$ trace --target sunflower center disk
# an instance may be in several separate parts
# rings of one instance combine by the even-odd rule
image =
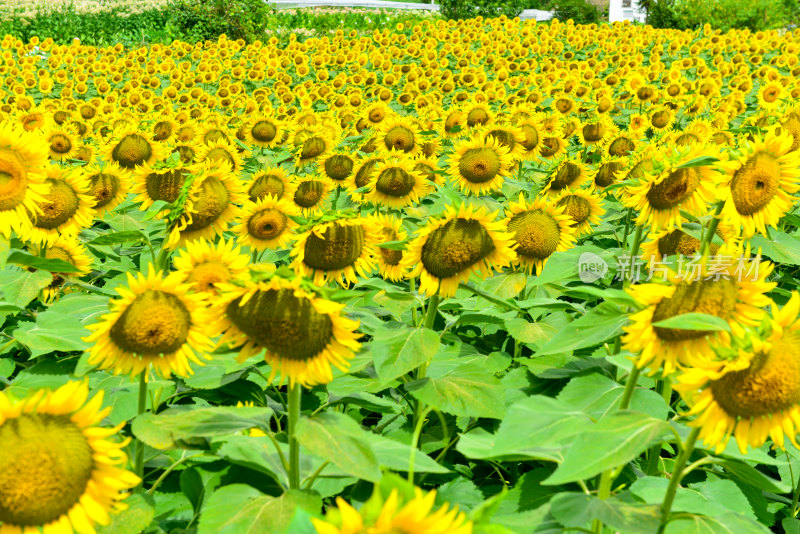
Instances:
[[[656,323],[669,318],[687,313],[702,313],[712,315],[726,320],[730,318],[734,311],[738,296],[736,280],[723,278],[718,280],[700,280],[690,283],[683,282],[678,284],[672,297],[664,299],[656,305],[652,321]],[[655,326],[654,329],[657,336],[665,341],[679,341],[701,338],[713,332],[709,331],[663,328]]]
[[[498,174],[501,164],[500,159],[494,151],[488,148],[474,148],[466,151],[462,156],[459,162],[459,170],[462,177],[472,183],[485,183],[491,180]]]
[[[121,139],[114,148],[111,154],[113,160],[126,169],[132,169],[149,159],[152,155],[152,148],[149,142],[143,136],[136,134],[129,134]]]
[[[376,190],[388,196],[397,197],[403,197],[409,194],[413,189],[416,184],[415,178],[410,174],[402,169],[394,167],[385,170],[379,175],[375,186]]]
[[[219,141],[228,141],[228,136],[222,131],[218,129],[212,129],[207,132],[203,137],[204,144],[210,144]]]
[[[300,156],[303,160],[313,159],[323,153],[326,145],[323,139],[317,136],[306,139],[303,143]]]
[[[346,179],[352,173],[353,167],[353,160],[347,156],[338,154],[336,154],[326,160],[324,166],[326,174],[332,179],[339,181]]]
[[[609,146],[608,151],[609,155],[613,156],[622,157],[629,155],[635,148],[633,141],[627,138],[622,137],[614,140]]]
[[[196,284],[199,291],[215,291],[214,284],[228,281],[231,277],[230,272],[224,264],[217,262],[211,261],[194,266],[192,271],[187,280],[188,282]]]
[[[800,336],[794,333],[788,333],[781,340],[774,343],[769,353],[757,354],[747,369],[727,373],[720,379],[712,383],[711,387],[714,399],[730,416],[746,418],[771,415],[795,405],[800,401],[800,342]]]
[[[294,198],[295,203],[303,208],[310,208],[315,206],[321,201],[324,188],[324,183],[317,181],[307,181],[298,185]]]
[[[434,169],[428,165],[424,163],[418,163],[414,166],[413,170],[422,174],[428,181],[432,182],[436,182],[436,177]]]
[[[683,168],[672,172],[661,182],[652,186],[646,196],[650,206],[658,210],[666,210],[678,206],[692,195],[697,188],[700,182],[700,176],[695,168]]]
[[[251,134],[254,139],[260,142],[271,142],[277,134],[277,129],[274,124],[267,121],[258,121],[251,129]]]
[[[372,159],[364,163],[358,170],[354,179],[356,187],[360,188],[368,185],[372,172],[379,161],[378,159]]]
[[[253,201],[266,197],[268,195],[272,195],[279,199],[284,195],[285,187],[281,179],[275,176],[261,176],[251,187],[249,191],[250,200]]]
[[[0,457],[0,524],[36,527],[50,522],[67,513],[80,499],[92,474],[94,466],[91,447],[80,429],[66,416],[57,416],[45,414],[23,414],[0,425],[0,449],[4,452]]]
[[[111,328],[110,337],[120,347],[129,352],[144,355],[156,355],[173,353],[181,347],[186,341],[191,324],[191,317],[189,311],[177,296],[163,291],[150,289],[139,295],[130,303]]]
[[[623,164],[618,162],[609,162],[600,166],[595,177],[595,184],[601,187],[606,187],[612,184],[616,181],[617,173],[623,170]]]
[[[89,194],[96,200],[95,208],[101,208],[105,206],[114,199],[120,188],[120,181],[116,176],[104,173],[99,173],[90,177],[90,187]]]
[[[37,217],[35,224],[38,228],[51,229],[56,228],[70,219],[76,212],[78,208],[79,200],[76,194],[69,184],[61,180],[48,179],[47,181],[51,186],[50,193],[45,196],[48,202],[41,204],[41,212]]]
[[[270,208],[255,213],[249,220],[247,224],[248,233],[256,238],[264,240],[269,240],[279,237],[287,227],[288,219],[285,214],[276,209]]]
[[[558,169],[553,180],[550,184],[549,188],[553,190],[560,190],[569,186],[581,177],[581,168],[577,165],[570,162],[566,162]]]
[[[478,108],[470,111],[467,116],[467,123],[469,127],[473,127],[480,124],[484,124],[489,121],[489,117],[485,110]]]
[[[172,127],[169,122],[162,121],[157,123],[154,127],[154,141],[162,141],[168,138],[172,133]]]
[[[184,172],[179,169],[175,169],[162,173],[151,173],[146,176],[145,181],[145,185],[148,196],[154,201],[161,200],[168,202],[173,202],[178,198],[185,181]]]
[[[402,251],[379,247],[379,252],[383,261],[387,265],[394,266],[398,265],[402,259]],[[384,242],[397,240],[398,236],[394,230],[390,228],[382,228],[381,233]]]
[[[651,122],[652,126],[658,129],[666,127],[669,123],[671,119],[671,114],[667,111],[660,111],[655,113],[652,117]]]
[[[605,133],[605,127],[601,124],[588,124],[583,127],[582,131],[584,138],[587,142],[594,143],[601,141]]]
[[[321,238],[312,232],[306,241],[304,249],[304,263],[312,268],[326,271],[341,269],[353,265],[361,255],[365,243],[364,228],[360,225],[345,225],[333,224],[327,228]]]
[[[308,361],[324,350],[333,339],[333,325],[329,315],[318,313],[308,298],[295,297],[293,289],[259,291],[240,307],[241,297],[228,304],[227,314],[232,323],[256,343],[263,346],[279,357],[297,361]]]
[[[431,233],[422,248],[421,259],[423,265],[428,272],[440,279],[451,277],[470,267],[486,257],[495,250],[495,245],[490,235],[478,220],[455,218]]]
[[[524,135],[525,139],[520,143],[526,151],[530,151],[534,149],[538,146],[539,142],[539,136],[537,130],[533,127],[529,125],[523,125],[521,129]]]
[[[232,168],[236,168],[236,162],[232,155],[224,148],[219,147],[215,147],[208,152],[206,156],[206,160],[211,161],[215,160],[225,162],[229,164]]]
[[[70,139],[66,136],[62,134],[55,134],[50,140],[50,149],[54,152],[58,154],[63,154],[67,153],[71,150],[72,146]]]
[[[565,206],[565,213],[572,218],[575,223],[580,224],[586,221],[589,217],[591,212],[589,203],[585,198],[575,195],[569,195],[561,199],[557,204],[557,206]]]
[[[206,228],[215,222],[228,206],[230,198],[230,194],[224,184],[217,177],[208,177],[202,182],[200,195],[194,203],[191,212],[192,222],[186,226],[186,231],[194,231]]]
[[[395,126],[387,132],[384,138],[384,143],[387,149],[392,150],[399,150],[404,152],[408,152],[414,149],[415,143],[415,138],[413,132],[408,129],[401,126]]]
[[[781,169],[780,163],[772,156],[766,153],[761,152],[753,155],[741,168],[736,171],[730,184],[734,206],[740,215],[751,215],[758,212],[768,205],[779,189]]]
[[[14,153],[0,148],[0,210],[3,211],[14,209],[24,201],[27,189],[27,171]]]
[[[557,222],[551,215],[539,210],[531,210],[517,214],[509,221],[508,230],[514,235],[514,239],[518,244],[516,250],[517,254],[528,258],[539,259],[545,259],[555,252],[560,240],[560,230]]]

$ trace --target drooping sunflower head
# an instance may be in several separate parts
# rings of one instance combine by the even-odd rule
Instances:
[[[610,137],[608,142],[606,151],[609,156],[620,157],[625,157],[634,153],[637,149],[638,145],[637,136],[635,136],[629,132],[620,132],[615,135]]]
[[[0,523],[5,532],[32,532],[90,532],[96,524],[109,524],[111,514],[119,507],[118,502],[127,496],[127,490],[136,486],[140,481],[134,474],[124,469],[128,459],[122,449],[128,441],[109,440],[120,428],[101,428],[100,424],[110,411],[110,407],[101,410],[102,392],[89,399],[88,383],[72,381],[54,391],[38,390],[19,400],[9,398],[5,392],[0,392],[0,445],[4,453],[0,459]]]
[[[432,183],[420,172],[415,170],[415,161],[407,155],[402,153],[389,153],[388,157],[375,165],[371,175],[371,181],[367,184],[371,189],[364,197],[376,204],[397,208],[401,208],[419,202],[420,198],[428,194],[432,188]]]
[[[475,101],[463,107],[464,121],[468,128],[473,128],[491,124],[494,121],[495,115],[487,103]]]
[[[551,197],[556,197],[561,195],[565,189],[578,189],[588,178],[588,171],[585,163],[578,159],[571,159],[564,157],[556,161],[553,166],[547,183],[541,193]]]
[[[12,232],[20,232],[31,228],[31,213],[34,217],[42,211],[41,205],[46,202],[44,195],[51,189],[46,180],[48,148],[39,135],[27,132],[9,122],[1,122],[0,127],[0,236],[10,238]]]
[[[238,242],[260,252],[266,249],[284,248],[297,224],[291,217],[300,215],[300,209],[288,199],[279,199],[271,195],[267,195],[254,202],[246,202],[232,230],[238,237]]]
[[[430,222],[418,231],[417,237],[410,243],[401,263],[402,267],[410,269],[409,276],[420,276],[420,290],[430,296],[437,294],[443,297],[454,296],[459,283],[468,280],[473,273],[479,273],[485,277],[494,269],[499,270],[508,265],[514,257],[511,235],[505,231],[502,223],[494,221],[497,213],[488,213],[482,208],[463,204],[457,208],[448,206],[442,218]]]
[[[103,166],[93,164],[83,168],[83,173],[87,176],[89,183],[89,193],[94,199],[94,208],[98,217],[113,209],[124,200],[131,188],[130,181],[130,173],[126,171],[113,162],[109,162]]]
[[[159,115],[155,120],[152,129],[152,140],[158,142],[167,142],[176,137],[180,126],[170,115]]]
[[[522,158],[527,150],[525,144],[527,140],[526,134],[519,127],[513,126],[507,123],[499,122],[488,127],[482,129],[481,133],[486,141],[493,138],[502,146],[506,147],[513,161],[516,161]]]
[[[543,133],[540,128],[538,121],[532,116],[529,118],[521,119],[516,125],[522,135],[522,139],[518,143],[522,150],[520,156],[523,160],[530,160],[534,159],[540,154],[540,150],[542,145]]]
[[[642,258],[650,264],[661,261],[669,256],[693,256],[700,253],[700,239],[686,232],[687,228],[682,229],[663,230],[652,235],[649,241],[642,244]],[[717,238],[724,244],[734,245],[737,237],[732,228],[724,222],[720,222],[716,231]],[[710,254],[714,255],[718,253],[721,245],[712,241],[709,247]]]
[[[379,246],[383,243],[405,241],[408,237],[407,233],[402,226],[402,220],[396,217],[379,214],[372,217],[373,224],[377,228],[379,236],[379,242],[376,256],[381,277],[390,281],[396,282],[404,279],[408,269],[401,265],[404,254],[403,250],[395,246],[389,248]]]
[[[250,258],[241,252],[241,248],[230,241],[222,240],[215,244],[205,240],[199,240],[187,243],[185,248],[174,258],[174,264],[178,272],[182,275],[181,282],[189,285],[193,291],[215,295],[219,295],[219,285],[240,279],[247,274]]]
[[[345,287],[358,282],[358,276],[364,277],[369,275],[375,266],[376,245],[379,241],[379,235],[369,219],[360,217],[348,218],[342,217],[331,222],[312,222],[310,228],[296,236],[290,253],[293,258],[292,267],[299,273],[312,278],[317,285],[322,285],[329,281],[334,281]]]
[[[47,170],[46,183],[50,185],[50,190],[44,197],[40,212],[36,215],[28,236],[30,241],[34,243],[51,243],[60,236],[76,236],[82,229],[90,227],[94,216],[94,199],[89,193],[90,187],[89,180],[80,170],[52,165]]]
[[[332,183],[327,177],[310,175],[298,179],[294,182],[295,188],[294,194],[292,200],[295,206],[300,209],[302,214],[306,216],[316,213],[322,210],[333,187]]]
[[[625,158],[610,156],[602,156],[598,165],[592,183],[594,190],[602,190],[612,185],[622,178],[625,173],[627,162]]]
[[[291,181],[287,172],[282,167],[268,167],[253,174],[248,184],[247,189],[248,196],[250,201],[254,202],[266,196],[271,195],[279,199],[292,199],[294,194],[296,185]]]
[[[672,110],[665,106],[658,107],[651,112],[649,116],[649,126],[656,131],[667,131],[674,124],[675,114]]]
[[[598,196],[585,190],[577,189],[578,190],[565,189],[555,200],[555,207],[564,207],[564,214],[571,218],[576,231],[576,238],[592,232],[592,225],[598,225],[605,210],[602,206],[602,199]]]
[[[718,257],[733,259],[721,263],[712,257],[699,258],[692,268],[681,272],[666,271],[667,283],[649,283],[632,286],[628,291],[644,308],[630,317],[632,324],[624,329],[626,333],[622,340],[626,348],[637,355],[636,365],[655,373],[661,370],[666,376],[672,373],[680,366],[696,366],[718,371],[726,367],[726,362],[716,361],[712,348],[716,346],[728,346],[731,336],[725,331],[690,330],[656,326],[661,321],[687,313],[702,313],[716,316],[726,321],[735,336],[744,336],[744,327],[757,325],[764,317],[763,309],[771,302],[765,294],[776,285],[765,281],[773,267],[758,256],[751,258],[749,249],[743,250],[738,247],[720,247]]]
[[[289,137],[292,146],[296,155],[296,164],[298,167],[317,160],[325,155],[336,145],[337,139],[331,132],[322,125],[305,126],[297,125]]]
[[[790,151],[794,138],[784,133],[780,135],[769,134],[744,143],[739,152],[732,154],[731,159],[722,165],[728,173],[718,191],[720,199],[725,201],[722,214],[724,219],[735,227],[741,227],[746,238],[758,232],[766,234],[766,226],[775,226],[783,215],[789,211],[794,204],[793,194],[800,190],[800,151]]]
[[[449,160],[448,174],[453,182],[457,183],[462,191],[477,195],[500,189],[511,169],[513,159],[507,147],[503,145],[494,137],[483,137],[479,135],[469,139],[463,140],[457,143]]]
[[[193,174],[199,171],[200,165],[187,165],[182,163],[172,166],[158,166],[144,165],[136,169],[132,177],[133,184],[131,191],[135,196],[134,201],[141,202],[141,210],[147,210],[155,201],[175,202],[179,197],[187,181],[191,179]],[[193,189],[195,184],[191,184],[189,187]]]
[[[518,202],[509,204],[503,224],[510,235],[515,246],[514,250],[516,262],[527,272],[535,271],[538,275],[542,270],[547,260],[553,253],[566,250],[573,246],[575,242],[577,228],[572,218],[566,213],[564,206],[556,206],[554,202],[539,198],[528,202],[521,194]]]
[[[211,165],[214,161],[218,164],[225,164],[229,165],[234,173],[240,173],[244,166],[244,159],[234,144],[223,140],[218,140],[201,145],[198,153],[196,157],[197,161]]]
[[[607,143],[611,135],[615,132],[611,122],[606,117],[602,116],[596,119],[587,121],[581,124],[576,130],[582,146],[587,147],[601,146]]]
[[[65,282],[72,277],[80,278],[91,271],[92,260],[85,246],[74,236],[59,236],[46,246],[38,245],[33,245],[29,248],[32,255],[48,259],[56,259],[64,261],[72,265],[78,271],[69,273],[57,272],[52,273],[53,278],[50,284],[43,289],[45,300],[50,301],[56,298]]]
[[[323,157],[318,160],[318,172],[325,175],[335,183],[342,184],[352,175],[356,159],[343,149],[338,149],[333,152]]]
[[[242,362],[249,356],[264,352],[264,358],[271,367],[270,381],[276,378],[309,387],[318,384],[325,384],[332,380],[332,365],[345,372],[349,366],[349,361],[360,348],[356,331],[358,324],[342,315],[343,305],[319,297],[313,287],[299,278],[286,278],[276,273],[266,281],[256,282],[247,281],[243,286],[228,285],[225,292],[214,305],[216,328],[224,332],[221,342],[241,347],[239,358]]]
[[[136,277],[128,273],[128,288],[117,288],[122,298],[110,301],[111,312],[103,316],[99,322],[87,327],[93,332],[84,340],[94,344],[90,351],[89,363],[98,365],[102,369],[110,369],[115,374],[138,375],[153,368],[164,378],[173,374],[184,377],[194,374],[188,362],[203,365],[201,358],[209,359],[208,353],[214,348],[211,338],[215,333],[209,329],[209,321],[204,294],[191,293],[189,284],[181,283],[182,273],[175,272],[165,277],[158,275],[150,264],[147,276],[139,272]]]
[[[284,129],[283,123],[276,118],[271,116],[264,115],[252,118],[244,124],[240,130],[244,132],[245,141],[252,145],[268,148],[276,146],[283,139]]]
[[[132,170],[139,166],[147,164],[152,165],[161,158],[163,154],[162,145],[150,139],[150,133],[129,126],[116,129],[105,146],[104,155],[106,160],[114,162],[126,170]]]
[[[381,122],[377,133],[379,140],[379,147],[384,153],[388,153],[392,151],[404,153],[411,156],[415,156],[421,152],[421,145],[422,139],[419,128],[415,121],[408,117],[392,116]]]

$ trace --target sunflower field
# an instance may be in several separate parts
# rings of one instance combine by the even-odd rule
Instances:
[[[457,22],[433,19],[376,32],[338,31],[326,36],[250,42],[230,40],[102,47],[5,36],[0,45],[0,534],[277,533],[303,534],[734,533],[800,532],[800,212],[800,31],[661,30],[627,24],[582,24],[476,18]]]

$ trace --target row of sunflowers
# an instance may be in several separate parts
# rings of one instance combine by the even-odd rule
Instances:
[[[661,31],[627,24],[581,26],[557,21],[546,24],[502,18],[430,22],[360,37],[356,32],[289,42],[183,42],[132,49],[55,45],[51,39],[0,41],[0,253],[2,257],[0,449],[0,533],[138,532],[490,533],[574,530],[592,532],[768,532],[771,525],[797,530],[800,409],[800,295],[794,275],[800,262],[796,203],[800,182],[800,32]]]

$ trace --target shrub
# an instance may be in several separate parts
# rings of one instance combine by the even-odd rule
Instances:
[[[488,17],[495,17],[503,15],[510,17],[516,17],[523,9],[532,8],[534,4],[538,6],[539,2],[528,0],[441,0],[440,4],[442,17],[453,19],[465,19],[479,16]]]
[[[725,31],[732,29],[749,29],[753,31],[784,28],[797,19],[800,14],[800,4],[795,0],[653,0],[647,4],[647,22],[657,28],[694,29],[702,27],[707,23],[713,28]]]
[[[177,0],[172,7],[172,21],[183,34],[192,40],[212,40],[224,33],[231,39],[242,39],[249,43],[261,37],[265,22],[274,14],[274,9],[262,0]]]
[[[551,8],[554,13],[554,17],[562,21],[570,19],[579,24],[587,24],[600,22],[600,12],[592,5],[583,0],[554,0],[551,4]]]

